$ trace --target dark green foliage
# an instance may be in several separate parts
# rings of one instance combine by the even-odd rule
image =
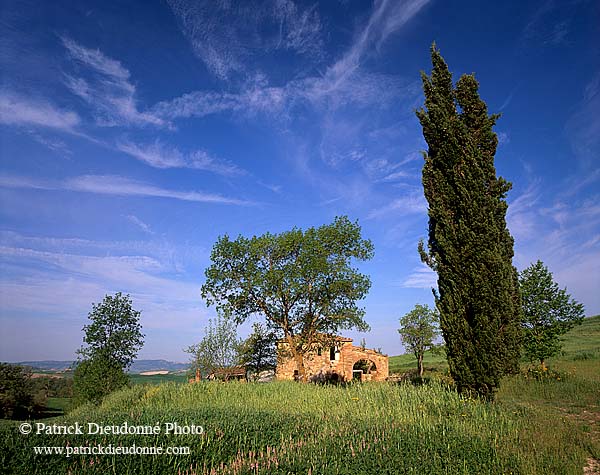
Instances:
[[[101,304],[92,304],[92,309],[87,318],[92,322],[83,328],[85,345],[78,352],[81,358],[78,362],[74,375],[74,395],[77,403],[88,401],[97,403],[107,394],[127,384],[128,380],[125,370],[131,365],[143,343],[144,336],[141,331],[140,317],[141,313],[133,309],[132,302],[129,295],[123,296],[120,292],[112,296],[107,294]]]
[[[23,419],[33,414],[35,407],[33,389],[31,382],[31,371],[27,368],[6,363],[0,363],[0,418],[15,419]]]
[[[268,330],[265,326],[259,323],[254,323],[253,327],[253,331],[245,341],[241,344],[240,351],[241,363],[245,365],[248,370],[256,377],[262,371],[274,369],[276,365],[276,333]]]
[[[439,316],[436,310],[430,308],[426,305],[417,304],[412,310],[400,319],[400,323],[401,327],[398,331],[404,344],[414,355],[417,360],[417,366],[419,378],[423,376],[423,358],[426,351],[435,348],[435,340],[438,335],[437,324],[438,326]]]
[[[431,78],[422,73],[426,107],[417,111],[428,146],[422,176],[425,196],[429,204],[429,230],[428,253],[421,242],[419,248],[422,258],[438,275],[438,290],[436,304],[440,313],[440,325],[445,342],[450,370],[461,392],[475,393],[491,399],[502,375],[517,371],[520,346],[520,302],[517,273],[512,264],[513,240],[506,226],[506,194],[512,186],[502,178],[497,178],[494,163],[497,138],[492,129],[499,115],[488,115],[486,104],[478,96],[478,84],[473,75],[463,75],[454,87],[447,65],[434,45],[431,52],[433,67]]]
[[[89,401],[98,405],[105,396],[116,390],[127,386],[129,381],[128,376],[124,373],[123,368],[114,362],[102,357],[98,357],[93,359],[80,361],[74,371],[73,384],[73,389],[75,397],[74,405],[78,405]]]
[[[525,354],[532,361],[539,361],[543,367],[545,360],[559,353],[561,346],[560,336],[566,333],[576,325],[583,323],[584,313],[584,306],[572,299],[565,289],[560,289],[554,280],[552,274],[540,260],[521,272],[519,276],[523,313],[524,345]]]
[[[73,379],[70,377],[54,377],[50,376],[38,377],[30,381],[35,392],[39,392],[43,393],[44,397],[63,398],[69,398],[73,396]]]
[[[231,320],[218,315],[216,319],[209,319],[208,325],[205,329],[205,335],[202,340],[198,344],[188,347],[185,351],[192,355],[190,371],[193,377],[198,369],[203,377],[214,373],[219,369],[229,368],[240,364],[240,350],[241,342],[238,338],[236,324]]]
[[[333,223],[304,231],[295,228],[290,231],[275,235],[268,233],[250,239],[240,236],[234,242],[227,236],[220,237],[213,248],[211,256],[212,264],[206,271],[206,281],[202,288],[202,294],[209,304],[215,304],[217,308],[241,323],[254,314],[263,314],[269,326],[281,332],[288,343],[291,355],[297,361],[301,378],[306,381],[302,356],[323,343],[323,335],[333,335],[341,329],[352,329],[367,330],[368,326],[364,320],[364,310],[358,307],[356,302],[365,297],[370,287],[370,279],[351,266],[351,259],[367,260],[373,256],[373,244],[368,240],[362,239],[359,225],[350,221],[347,217],[337,217]]]

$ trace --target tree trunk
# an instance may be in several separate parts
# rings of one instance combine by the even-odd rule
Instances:
[[[418,356],[418,369],[419,377],[422,377],[423,375],[424,370],[423,367],[423,355],[421,352]]]
[[[286,338],[293,358],[296,362],[298,370],[298,374],[299,378],[302,382],[307,382],[307,378],[306,371],[304,365],[303,354],[297,351],[293,338],[289,334]]]

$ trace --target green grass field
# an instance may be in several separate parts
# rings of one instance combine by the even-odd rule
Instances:
[[[171,373],[164,375],[150,375],[130,374],[129,377],[132,385],[143,384],[147,384],[154,385],[161,384],[167,382],[183,383],[187,382],[187,377],[185,373]]]
[[[202,425],[206,432],[202,435],[143,435],[88,435],[84,436],[22,435],[16,433],[17,423],[0,426],[0,464],[8,473],[23,474],[132,474],[136,473],[171,474],[368,474],[392,473],[443,474],[581,474],[591,458],[600,459],[600,435],[597,428],[600,415],[600,317],[594,317],[566,336],[564,354],[550,361],[550,371],[535,379],[524,364],[524,374],[504,380],[494,404],[462,398],[441,383],[436,371],[429,370],[430,383],[422,385],[379,383],[354,384],[346,387],[306,385],[292,382],[278,382],[269,384],[208,382],[196,384],[167,383],[153,386],[137,385],[109,396],[100,407],[84,406],[61,418],[51,420],[61,424],[84,423],[151,425],[167,422]],[[190,446],[190,455],[102,455],[35,455],[34,446],[64,446],[86,445]],[[412,369],[409,356],[393,358],[394,367]],[[432,359],[425,366],[444,371],[443,362]]]

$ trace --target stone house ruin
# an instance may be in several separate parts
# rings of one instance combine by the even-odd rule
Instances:
[[[389,375],[388,356],[374,350],[352,345],[353,339],[337,336],[331,346],[318,348],[306,354],[304,360],[304,367],[309,380],[320,380],[333,378],[343,381],[349,381],[355,379],[362,381],[385,381]],[[299,369],[296,361],[289,354],[287,342],[281,339],[278,343],[276,379],[281,380],[289,380],[298,379]]]

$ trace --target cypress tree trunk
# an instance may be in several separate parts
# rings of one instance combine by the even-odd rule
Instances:
[[[513,240],[506,226],[506,194],[512,185],[496,175],[494,161],[498,139],[492,129],[499,115],[488,115],[486,105],[479,97],[478,84],[473,75],[463,75],[454,88],[448,67],[434,45],[431,51],[433,69],[430,77],[422,73],[426,107],[417,111],[428,146],[422,176],[425,196],[429,205],[429,230],[428,253],[421,242],[419,248],[422,258],[438,275],[438,290],[435,294],[450,370],[460,392],[476,393],[491,400],[503,374],[517,371],[520,349],[520,300],[517,270],[512,266]]]

